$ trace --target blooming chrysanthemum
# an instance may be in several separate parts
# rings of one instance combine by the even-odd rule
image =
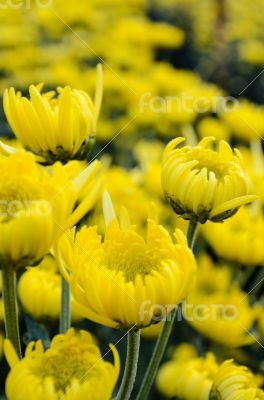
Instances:
[[[28,268],[23,274],[19,280],[18,289],[19,298],[24,310],[33,317],[39,320],[50,319],[52,320],[59,319],[61,303],[61,276],[59,272],[58,267],[53,257],[47,255],[38,266],[33,268]],[[77,313],[73,304],[71,308],[72,321],[77,321],[82,317]]]
[[[19,361],[14,351],[9,342],[5,342],[5,355],[10,365],[11,369],[6,381],[6,394],[8,400],[36,399],[41,400],[57,400],[61,399],[70,400],[108,400],[110,399],[119,374],[119,357],[117,351],[114,346],[110,345],[114,358],[114,365],[104,360],[99,349],[88,332],[84,331],[76,333],[71,329],[64,335],[58,335],[54,337],[48,350],[44,351],[41,341],[30,343],[27,348],[23,359]]]
[[[198,332],[216,342],[228,347],[236,347],[250,344],[256,341],[255,337],[249,333],[257,318],[258,312],[257,308],[251,307],[246,294],[238,286],[231,282],[231,271],[226,267],[220,266],[216,267],[208,256],[204,255],[198,260],[199,272],[194,289],[191,292],[187,297],[186,302],[186,309],[185,316],[187,320]]]
[[[4,108],[7,119],[15,135],[25,147],[29,149],[36,154],[43,157],[44,161],[52,163],[57,159],[64,162],[75,157],[79,151],[85,153],[85,147],[90,137],[95,135],[96,131],[96,124],[100,107],[102,95],[102,78],[101,67],[99,66],[97,88],[94,103],[91,99],[83,90],[71,89],[68,85],[64,88],[58,88],[58,95],[54,90],[41,95],[42,85],[35,86],[31,85],[29,89],[30,96],[30,100],[22,96],[20,92],[15,92],[14,88],[6,89],[4,96]]]
[[[212,386],[213,379],[219,367],[212,353],[208,353],[204,358],[200,358],[192,347],[188,348],[184,344],[179,346],[176,350],[172,360],[162,365],[157,376],[157,386],[160,392],[169,398],[179,397],[184,400],[208,400],[210,391]]]
[[[246,207],[242,207],[235,216],[227,221],[223,224],[214,224],[210,222],[206,223],[203,227],[203,232],[206,239],[217,255],[222,258],[249,266],[260,265],[264,265],[264,248],[263,244],[264,230],[264,217],[261,209]]]
[[[163,156],[162,177],[162,183],[165,194],[175,212],[180,215],[185,219],[190,219],[204,224],[208,219],[215,222],[221,221],[233,215],[241,205],[249,203],[257,197],[248,194],[248,181],[241,166],[240,155],[236,149],[234,153],[226,141],[220,141],[218,152],[212,148],[212,143],[216,140],[212,137],[207,137],[200,141],[198,145],[193,147],[187,145],[183,147],[178,147],[185,139],[180,137],[175,139],[169,143],[165,149]]]
[[[96,162],[87,167],[83,172],[71,179],[68,171],[60,163],[56,163],[53,167],[45,168],[38,165],[34,160],[34,156],[30,153],[19,151],[7,157],[1,156],[0,161],[0,197],[1,201],[0,208],[0,264],[3,269],[7,264],[16,268],[21,266],[32,265],[45,255],[63,230],[74,225],[87,212],[97,199],[102,185],[102,180],[98,175],[100,163]],[[82,194],[88,188],[91,192],[83,199]]]
[[[258,378],[254,377],[251,371],[247,368],[243,366],[238,366],[231,360],[226,360],[220,367],[215,377],[214,378],[212,390],[210,396],[210,400],[264,400],[264,392],[258,387],[260,382]]]
[[[95,227],[84,227],[78,232],[73,231],[61,237],[56,253],[61,269],[65,277],[70,283],[73,296],[80,314],[95,322],[114,328],[144,327],[156,322],[166,316],[187,294],[192,284],[196,268],[195,258],[187,245],[186,236],[180,231],[175,232],[177,243],[175,244],[166,230],[152,219],[148,219],[148,227],[146,240],[135,231],[135,227],[130,225],[129,217],[125,209],[121,210],[120,223],[115,216],[112,204],[107,192],[104,192],[104,215],[107,228],[103,242]]]

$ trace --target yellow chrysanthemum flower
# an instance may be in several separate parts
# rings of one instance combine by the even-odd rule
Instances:
[[[187,244],[186,238],[180,230],[175,232],[177,243],[175,244],[166,230],[151,219],[148,220],[148,228],[146,240],[135,231],[135,227],[130,225],[129,216],[124,208],[121,213],[120,222],[116,219],[109,195],[105,191],[104,196],[104,215],[107,228],[103,242],[97,233],[95,227],[84,227],[77,233],[73,230],[60,239],[56,253],[63,274],[70,283],[73,296],[75,300],[78,312],[85,317],[95,322],[114,328],[144,327],[163,319],[187,294],[192,284],[196,269],[196,263],[193,255]]]
[[[250,306],[246,293],[241,290],[238,286],[231,282],[231,272],[227,267],[221,266],[216,267],[207,255],[204,255],[198,259],[199,272],[195,286],[189,295],[187,296],[184,314],[189,324],[193,326],[198,332],[216,342],[228,347],[236,347],[248,345],[256,341],[255,337],[249,333],[257,318],[258,313],[256,308]]]
[[[68,86],[64,88],[58,88],[58,97],[55,91],[41,94],[42,85],[35,86],[31,85],[29,89],[30,96],[30,100],[22,96],[20,92],[16,93],[14,88],[6,89],[4,96],[4,108],[7,119],[14,133],[23,145],[34,153],[44,158],[44,161],[51,163],[57,160],[64,162],[77,156],[77,153],[85,153],[85,148],[90,137],[95,135],[96,131],[96,122],[98,117],[102,96],[102,77],[101,66],[99,66],[97,88],[94,103],[88,95],[82,90],[72,89]]]
[[[168,398],[178,397],[184,400],[208,400],[210,391],[212,386],[213,379],[219,367],[213,354],[209,353],[203,358],[199,358],[192,347],[186,349],[186,345],[184,344],[179,346],[176,350],[172,360],[161,366],[157,376],[157,386],[160,392]]]
[[[264,400],[264,393],[259,387],[259,379],[253,376],[252,372],[244,366],[236,366],[232,360],[226,360],[220,367],[214,379],[211,393],[209,399],[212,400]]]
[[[82,172],[71,179],[68,169],[57,163],[52,167],[46,168],[42,167],[35,162],[33,154],[20,151],[8,157],[1,156],[0,161],[0,197],[1,201],[0,210],[0,264],[2,269],[7,265],[17,268],[21,266],[33,265],[49,251],[55,240],[66,229],[74,225],[92,207],[100,192],[102,185],[102,178],[97,176],[100,166],[99,162],[93,163]],[[82,196],[88,188],[90,192],[84,199]]]
[[[250,207],[242,207],[236,215],[223,224],[214,224],[210,222],[206,223],[203,227],[203,232],[206,239],[218,256],[247,266],[258,265],[264,265],[264,249],[263,245],[264,229],[264,218],[262,210],[251,209]]]
[[[25,357],[21,360],[18,359],[9,341],[5,341],[5,355],[10,365],[11,369],[6,381],[6,394],[8,400],[36,399],[41,400],[57,400],[61,399],[70,400],[108,400],[110,399],[118,377],[120,368],[119,361],[119,357],[116,348],[112,345],[110,345],[114,358],[114,365],[104,360],[99,349],[88,332],[84,331],[76,333],[71,329],[64,335],[58,335],[54,337],[48,350],[44,351],[41,341],[33,342],[28,345],[25,353]]]
[[[162,177],[162,183],[165,194],[175,212],[180,215],[185,219],[190,219],[204,224],[208,219],[215,222],[219,222],[235,214],[240,206],[255,200],[256,196],[249,195],[248,182],[241,165],[239,152],[236,149],[234,153],[226,141],[220,141],[218,152],[211,148],[215,138],[211,137],[204,138],[197,146],[193,147],[187,145],[180,148],[177,146],[186,139],[180,137],[175,139],[169,143],[165,149],[163,156]]]
[[[61,276],[59,272],[58,267],[53,257],[47,255],[38,266],[33,268],[29,268],[23,274],[19,280],[18,289],[19,298],[24,310],[33,317],[39,320],[52,319],[59,319],[61,302]],[[72,304],[71,311],[71,315],[73,322],[77,321],[82,318],[75,310],[74,304]]]

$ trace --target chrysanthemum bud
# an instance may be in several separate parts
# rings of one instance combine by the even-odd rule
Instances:
[[[185,139],[181,137],[175,139],[168,144],[164,151],[162,165],[162,183],[166,198],[168,199],[174,211],[185,219],[197,222],[204,223],[208,220],[215,222],[220,222],[236,213],[240,206],[251,202],[256,199],[256,196],[248,194],[249,190],[248,181],[241,164],[240,155],[237,149],[233,152],[227,142],[223,141],[219,142],[218,150],[214,150],[212,146],[215,138],[211,137],[204,138],[197,146],[193,147],[187,145],[182,147],[178,147]]]
[[[64,162],[74,158],[80,159],[85,157],[93,143],[96,132],[96,124],[100,108],[102,97],[102,73],[101,64],[98,67],[98,75],[96,92],[94,102],[84,91],[70,88],[69,86],[62,88],[58,88],[58,93],[52,91],[47,93],[41,94],[42,84],[37,86],[31,85],[29,89],[30,100],[22,96],[20,92],[15,92],[14,88],[6,89],[4,96],[4,110],[8,121],[15,135],[24,146],[43,159],[43,161],[51,164],[58,160]]]
[[[252,400],[264,400],[264,392],[259,387],[261,383],[261,378],[260,380],[252,374],[252,373],[247,367],[243,366],[239,366],[235,364],[232,360],[226,360],[220,367],[213,381],[213,384],[209,399],[212,400],[216,399],[223,400],[245,399]]]

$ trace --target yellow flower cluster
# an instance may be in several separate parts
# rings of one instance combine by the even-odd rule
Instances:
[[[146,16],[146,4],[141,0],[130,0],[124,5],[119,2],[114,8],[110,1],[105,1],[103,6],[96,0],[92,0],[88,3],[83,0],[78,0],[78,13],[72,3],[62,4],[61,0],[53,0],[53,13],[46,7],[38,7],[35,3],[30,5],[34,18],[30,18],[28,13],[20,13],[18,9],[4,9],[0,16],[1,27],[7,33],[0,38],[4,47],[0,64],[3,75],[0,79],[0,90],[12,86],[21,88],[25,92],[32,81],[37,82],[45,81],[48,87],[67,86],[59,89],[59,97],[72,102],[72,108],[78,108],[81,100],[84,114],[73,119],[69,114],[60,118],[70,134],[74,123],[80,122],[79,130],[79,141],[89,134],[94,133],[96,118],[94,107],[91,101],[83,91],[91,92],[95,78],[93,65],[97,56],[104,60],[106,64],[104,80],[105,99],[101,119],[98,123],[97,135],[102,140],[112,139],[113,130],[116,134],[126,126],[125,132],[131,135],[152,130],[161,135],[171,135],[176,128],[182,131],[183,125],[194,122],[204,116],[216,111],[215,100],[225,95],[219,87],[202,81],[198,75],[190,71],[176,70],[166,61],[156,61],[159,51],[169,50],[174,51],[184,44],[185,34],[178,26],[162,22],[154,22]],[[70,137],[63,143],[56,133],[58,124],[56,117],[57,112],[50,118],[45,119],[43,104],[53,109],[57,101],[51,91],[41,96],[38,89],[42,86],[31,85],[30,92],[34,94],[34,105],[23,96],[18,100],[13,90],[6,93],[6,109],[11,101],[16,106],[30,108],[34,117],[27,126],[27,130],[38,126],[38,119],[41,117],[42,125],[52,127],[53,136],[51,157],[63,158],[78,152],[78,142],[72,143]],[[190,13],[193,23],[197,26],[195,38],[204,44],[209,42],[217,18],[215,6],[208,0],[201,1],[198,9],[195,0],[182,1],[177,0],[176,4],[167,1],[171,13],[179,7],[179,11]],[[21,141],[26,145],[28,141],[19,125],[19,121],[14,122],[13,110],[8,118],[16,135],[26,140]],[[42,153],[47,151],[44,139],[39,143],[34,143],[33,150]],[[27,31],[27,39],[12,40],[20,30]],[[167,6],[155,0],[154,9]],[[133,117],[133,123],[126,127],[127,120]],[[243,120],[243,114],[239,113],[238,124]],[[33,110],[40,110],[42,112],[36,117]],[[36,107],[36,98],[42,98],[41,102]],[[84,124],[82,116],[90,114]],[[105,37],[109,39],[105,47]],[[69,85],[80,89],[70,89]],[[141,74],[148,69],[148,74]],[[68,125],[67,118],[72,121]],[[14,56],[17,61],[12,63]]]
[[[0,123],[1,134],[7,135],[0,143],[0,285],[5,308],[0,298],[0,356],[4,352],[11,369],[7,377],[5,391],[8,400],[42,399],[55,400],[110,400],[147,399],[149,387],[156,377],[158,390],[166,397],[190,400],[263,400],[262,381],[258,374],[261,369],[257,345],[264,330],[261,268],[264,263],[264,159],[260,140],[264,135],[264,108],[252,100],[231,98],[227,92],[245,94],[261,73],[249,85],[243,80],[256,66],[264,66],[263,0],[256,0],[253,7],[247,6],[248,1],[176,0],[80,0],[76,2],[55,0],[47,8],[28,0],[21,2],[21,8],[0,6],[0,87],[6,121]],[[127,331],[128,347],[123,377],[117,397],[114,392],[120,369],[118,351],[111,344],[108,352],[115,362],[106,361],[97,344],[101,340],[112,342],[112,329]],[[138,397],[132,392],[139,355],[139,341],[141,330],[144,338],[157,339]],[[156,374],[171,331],[179,344],[184,339],[196,344],[198,351],[189,343],[181,344]],[[28,337],[40,337],[40,331],[52,335],[59,318],[61,334],[43,342],[25,343]],[[26,351],[20,351],[18,314]],[[233,357],[253,369],[256,375],[228,358]],[[35,319],[36,332],[29,332],[32,321],[25,314]],[[174,325],[178,311],[183,311],[183,320]],[[241,76],[233,76],[230,66],[241,71]],[[96,337],[84,330],[79,331],[80,325],[96,333]],[[2,323],[9,339],[3,343]],[[104,151],[102,163],[96,159]],[[9,141],[11,131],[16,138]],[[20,301],[17,311],[16,293]]]

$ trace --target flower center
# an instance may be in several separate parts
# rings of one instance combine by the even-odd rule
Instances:
[[[105,252],[105,265],[110,269],[118,272],[122,272],[124,276],[126,281],[131,281],[133,282],[138,274],[143,277],[150,274],[155,270],[159,270],[159,264],[158,260],[155,260],[154,256],[150,254],[148,250],[142,246],[142,248],[138,248],[132,244],[127,243],[127,246],[119,246],[115,244],[115,246],[108,244],[106,244],[111,246],[111,250]]]
[[[200,172],[205,167],[208,171],[208,176],[210,171],[215,174],[216,178],[220,180],[224,178],[224,176],[228,174],[231,168],[230,163],[226,161],[215,152],[209,149],[204,149],[194,148],[187,152],[186,153],[187,162],[194,159],[198,161],[198,165],[195,165],[194,169],[198,169]]]
[[[76,345],[72,344],[61,348],[57,351],[53,350],[48,351],[43,355],[37,368],[34,368],[34,374],[44,380],[47,377],[52,377],[56,391],[61,394],[65,393],[67,389],[73,381],[83,382],[87,379],[89,370],[89,377],[96,372],[96,368],[92,368],[95,363],[95,360],[91,359],[91,354],[86,353],[83,348],[78,348]]]

